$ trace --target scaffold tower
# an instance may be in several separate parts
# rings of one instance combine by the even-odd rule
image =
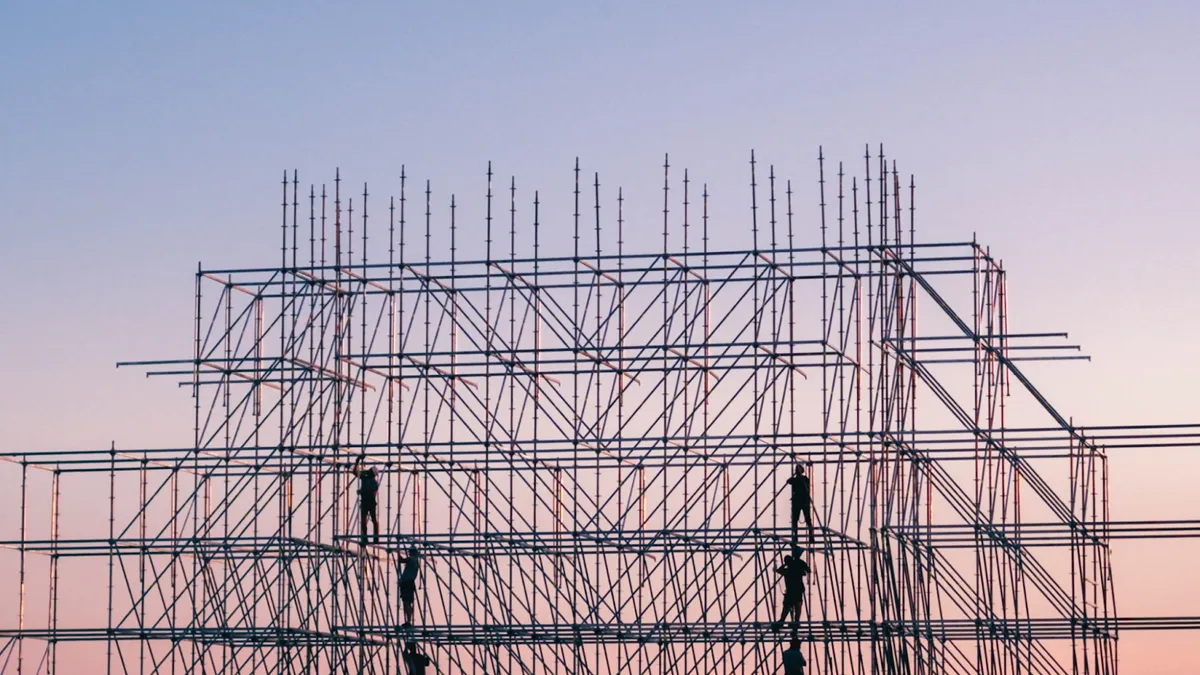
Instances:
[[[1119,617],[1109,555],[1112,538],[1200,534],[1198,523],[1120,523],[1109,518],[1107,452],[1115,448],[1200,444],[1200,425],[1080,427],[1037,390],[1024,363],[1087,358],[1062,333],[1009,330],[1005,268],[976,240],[927,244],[916,239],[915,183],[878,149],[848,167],[819,158],[809,216],[794,215],[792,183],[750,158],[748,208],[737,224],[710,220],[708,187],[663,165],[661,221],[626,220],[625,197],[576,165],[569,226],[573,250],[547,251],[540,199],[487,170],[479,218],[459,219],[456,199],[436,201],[429,183],[402,174],[385,199],[342,181],[302,186],[295,171],[284,174],[278,259],[254,269],[200,269],[195,273],[194,342],[185,358],[121,363],[184,385],[195,404],[192,447],[4,452],[0,482],[21,506],[5,519],[0,565],[19,582],[0,604],[0,673],[82,672],[129,673],[408,673],[410,653],[426,654],[442,673],[782,673],[781,652],[796,639],[810,674],[1116,674],[1119,630],[1183,627],[1196,620]],[[782,557],[802,558],[810,568],[799,615],[783,620]],[[377,471],[379,535],[366,537],[356,466]],[[811,477],[812,523],[793,527],[788,480],[800,466]],[[64,620],[66,575],[81,575],[97,590],[91,610]],[[421,559],[413,623],[404,622],[401,575],[411,550]],[[96,497],[90,520],[60,507],[67,483]],[[710,230],[743,231],[741,248],[710,249]],[[661,248],[627,250],[627,234],[635,227],[642,243],[661,231]],[[449,250],[432,250],[433,232],[448,234]],[[68,528],[73,517],[97,526]]]

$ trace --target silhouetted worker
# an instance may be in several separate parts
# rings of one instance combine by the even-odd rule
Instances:
[[[798,548],[790,555],[786,555],[781,566],[775,571],[784,577],[785,588],[781,615],[778,624],[782,625],[790,612],[793,617],[793,621],[799,621],[801,617],[801,608],[804,592],[804,578],[810,571],[808,564],[800,558]]]
[[[415,547],[409,547],[407,556],[398,556],[398,562],[404,565],[399,582],[399,587],[405,618],[404,625],[411,626],[413,623],[416,586],[420,570],[420,553]]]
[[[794,475],[788,479],[787,483],[791,486],[791,521],[793,536],[795,538],[800,515],[803,514],[806,525],[809,530],[810,540],[812,536],[811,503],[811,488],[810,481],[805,472],[802,464],[797,464]]]
[[[361,455],[356,462],[352,470],[359,480],[358,492],[360,499],[361,533],[361,541],[364,546],[368,543],[368,534],[367,527],[369,519],[374,528],[374,543],[379,544],[379,527],[377,515],[377,496],[379,484],[375,468],[366,468],[362,466],[363,459]]]
[[[784,675],[803,675],[806,664],[806,662],[800,650],[800,641],[796,639],[792,639],[789,648],[783,652],[782,657]]]
[[[407,667],[409,675],[425,675],[427,667],[434,664],[429,656],[418,650],[416,642],[410,641],[406,645],[403,655],[404,662]]]

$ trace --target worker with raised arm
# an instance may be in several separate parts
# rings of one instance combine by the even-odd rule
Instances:
[[[377,497],[379,486],[378,476],[375,469],[371,467],[364,468],[363,463],[364,458],[361,454],[352,468],[352,473],[359,479],[358,489],[360,513],[360,533],[362,545],[366,546],[368,542],[368,520],[373,525],[374,533],[374,543],[379,544],[379,533]]]
[[[793,475],[786,481],[791,488],[791,521],[793,544],[796,543],[799,515],[803,515],[809,534],[810,542],[812,538],[811,498],[811,484],[802,464],[797,464]]]
[[[800,558],[799,549],[795,549],[792,555],[785,555],[782,565],[776,569],[777,573],[783,576],[785,590],[784,594],[782,611],[777,625],[781,627],[790,612],[794,621],[799,621],[801,617],[801,609],[804,591],[804,578],[810,571],[808,564]]]

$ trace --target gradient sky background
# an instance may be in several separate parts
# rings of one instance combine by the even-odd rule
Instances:
[[[749,149],[796,181],[801,222],[814,223],[817,149],[858,166],[864,142],[879,143],[918,179],[918,240],[966,240],[975,232],[1008,267],[1013,330],[1066,330],[1094,360],[1029,369],[1057,406],[1083,424],[1198,421],[1200,248],[1200,7],[1194,3],[935,3],[807,8],[801,3],[764,3],[748,9],[700,2],[421,4],[358,3],[343,8],[279,3],[123,4],[9,1],[0,6],[0,202],[0,450],[175,445],[191,441],[188,393],[113,367],[117,360],[179,356],[190,350],[192,274],[199,259],[214,267],[273,263],[278,255],[279,180],[284,169],[299,168],[301,181],[331,181],[334,167],[380,196],[394,188],[401,163],[439,191],[482,196],[485,162],[550,196],[550,212],[566,218],[573,158],[650,203],[657,198],[663,152],[737,206],[747,204]],[[1195,496],[1200,460],[1193,451],[1114,452],[1112,494],[1115,519],[1200,518]],[[1194,545],[1121,544],[1114,555],[1122,614],[1200,616]],[[1197,672],[1196,634],[1129,634],[1121,639],[1124,672]]]

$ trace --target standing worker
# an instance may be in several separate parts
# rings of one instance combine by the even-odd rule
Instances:
[[[409,547],[407,556],[398,556],[398,562],[404,565],[399,581],[399,587],[405,618],[404,625],[409,626],[413,625],[416,585],[420,570],[420,555],[417,547]]]
[[[801,617],[801,608],[804,591],[804,578],[810,571],[808,564],[800,558],[799,549],[795,549],[792,555],[786,555],[781,566],[775,571],[784,577],[785,586],[782,612],[777,625],[781,627],[790,612],[794,621],[799,621]]]
[[[379,528],[377,514],[377,496],[379,484],[375,468],[363,468],[363,455],[360,455],[352,469],[359,481],[358,492],[360,500],[361,542],[364,547],[368,544],[367,524],[369,519],[374,528],[374,543],[379,544]]]
[[[809,478],[805,473],[803,465],[797,463],[794,475],[786,481],[791,487],[791,520],[793,545],[797,544],[797,531],[799,518],[802,513],[808,530],[810,543],[813,537],[811,514],[811,486]]]

